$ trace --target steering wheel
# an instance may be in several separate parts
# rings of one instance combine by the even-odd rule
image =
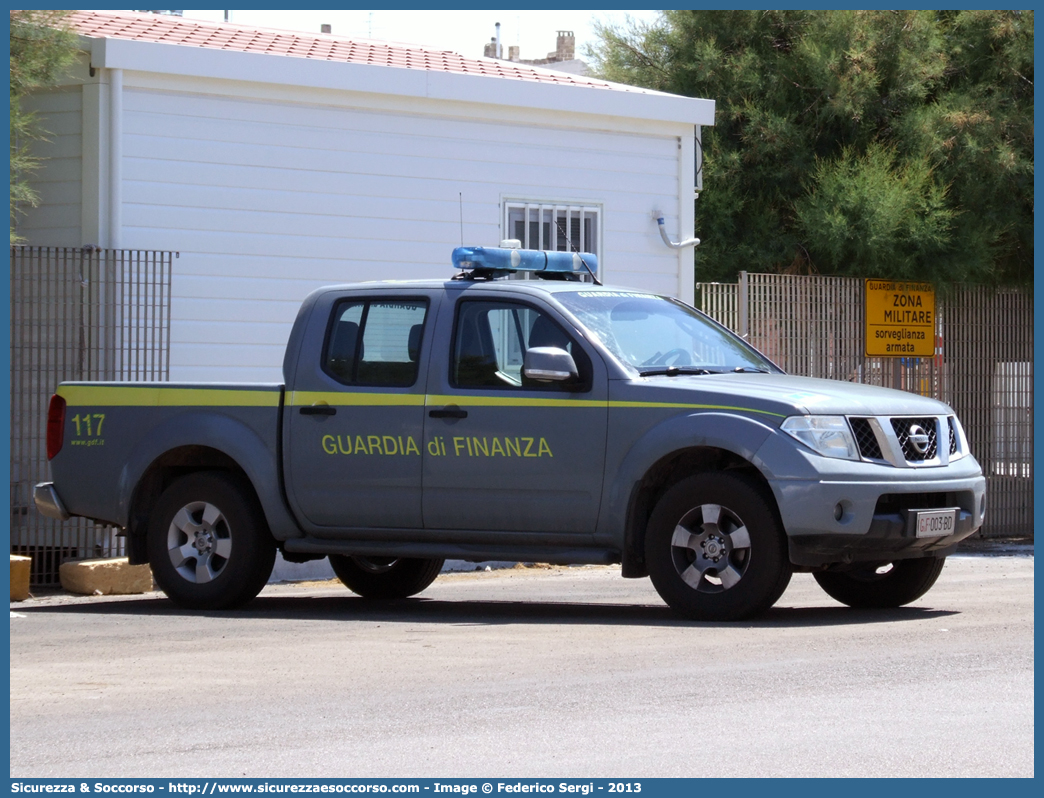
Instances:
[[[690,354],[687,350],[680,348],[674,348],[662,354],[658,352],[641,365],[666,365],[673,359],[674,363],[669,364],[675,366],[684,366],[691,365],[691,358]]]

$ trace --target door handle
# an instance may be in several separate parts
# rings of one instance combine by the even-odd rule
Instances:
[[[452,405],[447,407],[439,409],[434,409],[429,411],[429,417],[434,418],[456,418],[460,419],[467,418],[468,414],[467,411]]]
[[[335,415],[337,411],[336,408],[328,405],[312,405],[310,406],[302,406],[299,410],[300,414],[305,415],[321,415],[330,416]]]

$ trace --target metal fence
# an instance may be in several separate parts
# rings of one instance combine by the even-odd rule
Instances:
[[[11,247],[11,553],[32,556],[31,583],[38,586],[57,585],[59,565],[65,560],[123,555],[123,539],[115,537],[115,529],[77,518],[61,522],[39,515],[32,500],[32,485],[49,478],[46,454],[46,414],[50,395],[62,380],[165,380],[169,378],[170,320],[170,292],[173,252],[29,247]]]
[[[697,283],[696,306],[744,337],[789,373],[874,384],[908,391],[944,400],[955,409],[965,428],[973,452],[987,477],[987,512],[982,537],[1033,535],[1033,296],[1027,291],[979,286],[958,288],[937,297],[935,356],[929,358],[865,357],[865,283],[862,279],[741,273],[737,284]]]

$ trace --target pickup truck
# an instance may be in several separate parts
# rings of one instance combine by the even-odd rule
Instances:
[[[594,255],[462,246],[452,254],[460,273],[448,279],[343,285],[318,289],[305,299],[288,338],[281,384],[62,382],[48,407],[47,444],[53,481],[35,486],[36,507],[54,517],[84,516],[120,527],[132,563],[149,563],[161,590],[183,608],[231,608],[255,598],[270,576],[277,549],[292,563],[327,557],[344,585],[364,598],[405,598],[426,589],[447,559],[621,565],[623,577],[648,577],[667,604],[686,619],[717,621],[745,619],[768,610],[783,593],[794,571],[810,572],[830,596],[852,607],[896,607],[916,600],[932,586],[957,543],[980,528],[985,510],[985,481],[953,409],[939,401],[873,386],[791,376],[713,319],[672,298],[580,279]]]

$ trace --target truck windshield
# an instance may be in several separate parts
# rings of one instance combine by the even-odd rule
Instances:
[[[718,373],[741,371],[778,373],[779,369],[739,338],[679,301],[651,294],[622,291],[578,291],[557,293],[556,298],[617,358],[643,375],[664,374]]]

